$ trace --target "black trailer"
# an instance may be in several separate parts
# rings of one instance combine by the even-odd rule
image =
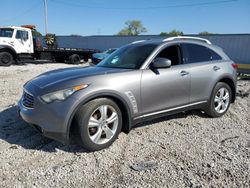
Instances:
[[[86,62],[90,59],[92,59],[92,54],[95,53],[100,52],[99,50],[93,49],[89,49],[71,48],[58,48],[54,49],[46,48],[36,48],[34,52],[34,59],[39,60],[51,60],[51,61],[64,63],[79,64],[82,59],[85,63]]]

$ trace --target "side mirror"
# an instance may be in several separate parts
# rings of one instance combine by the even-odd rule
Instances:
[[[156,58],[153,62],[153,67],[156,68],[167,68],[171,67],[171,60],[166,58]]]

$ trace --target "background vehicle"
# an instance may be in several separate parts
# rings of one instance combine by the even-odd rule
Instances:
[[[116,48],[113,48],[109,49],[101,53],[94,53],[92,57],[92,63],[97,64],[101,61],[107,57],[115,51],[118,49]]]
[[[0,65],[5,66],[9,66],[15,61],[19,63],[23,61],[30,60],[52,60],[58,62],[68,62],[74,64],[80,63],[80,60],[83,59],[87,62],[89,58],[91,58],[93,53],[99,52],[99,50],[92,49],[70,48],[59,48],[57,44],[55,35],[51,34],[47,34],[45,37],[45,41],[46,47],[43,47],[42,43],[41,38],[34,38],[32,34],[32,30],[34,30],[35,26],[26,25],[28,26],[16,27],[6,27],[0,28]]]
[[[93,151],[109,147],[117,137],[121,130],[128,132],[135,124],[152,118],[159,117],[192,109],[200,109],[206,112],[210,117],[219,117],[226,113],[230,105],[235,99],[236,91],[237,65],[218,47],[211,44],[208,40],[190,37],[176,37],[163,40],[152,40],[132,43],[119,49],[94,67],[74,68],[57,70],[42,74],[24,85],[24,93],[19,103],[21,117],[28,123],[34,124],[40,128],[45,136],[55,139],[67,144],[74,133],[79,135],[83,146],[87,149]]]

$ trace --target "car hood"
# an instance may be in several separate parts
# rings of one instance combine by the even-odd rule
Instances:
[[[109,55],[110,54],[100,53],[97,53],[93,54],[93,57],[99,59],[103,59]]]
[[[92,67],[88,66],[90,67],[75,67],[71,68],[59,69],[47,72],[40,75],[31,80],[30,82],[35,85],[41,88],[44,88],[51,85],[62,82],[75,79],[87,77],[92,76],[107,74],[120,72],[129,71],[129,69],[122,69],[112,68],[100,67],[94,66],[96,67]]]

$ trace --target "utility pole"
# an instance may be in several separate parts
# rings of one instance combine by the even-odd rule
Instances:
[[[47,0],[44,0],[44,8],[45,22],[45,32],[47,35],[48,31],[48,18],[47,13],[48,15],[47,6]]]

